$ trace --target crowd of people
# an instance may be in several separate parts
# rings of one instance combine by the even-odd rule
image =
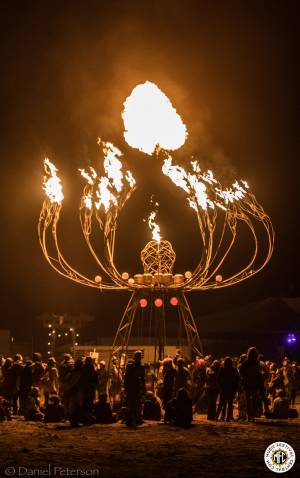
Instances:
[[[142,364],[142,351],[136,351],[133,359],[126,360],[113,357],[109,366],[103,361],[98,361],[89,356],[75,359],[69,354],[65,354],[61,362],[57,363],[55,357],[50,357],[45,364],[40,353],[34,353],[32,359],[24,361],[21,355],[17,354],[12,358],[2,356],[0,364],[0,421],[11,420],[16,416],[23,416],[26,420],[52,423],[68,421],[72,427],[97,423],[112,423],[120,419],[128,426],[137,426],[145,420],[162,420],[166,423],[181,426],[190,426],[195,413],[206,414],[208,420],[245,421],[253,422],[258,417],[263,415],[267,418],[281,419],[294,418],[298,416],[297,410],[294,406],[297,392],[300,388],[300,366],[286,357],[279,363],[266,360],[257,351],[255,347],[250,347],[247,353],[235,358],[227,357],[216,360],[211,355],[195,357],[194,362],[189,362],[178,349],[174,357],[166,357],[158,364]]]

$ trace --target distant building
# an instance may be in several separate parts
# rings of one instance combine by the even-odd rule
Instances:
[[[113,341],[113,337],[107,338],[101,340],[102,344],[79,345],[74,348],[75,357],[86,356],[91,356],[100,361],[101,360],[108,362],[111,354]],[[135,350],[141,350],[142,356],[144,362],[154,363],[157,356],[157,350],[155,350],[155,345],[152,344],[147,340],[140,342],[133,338],[127,349],[127,358],[133,358]],[[191,354],[187,345],[183,344],[179,346],[176,340],[169,340],[169,344],[164,346],[164,355],[174,357],[179,348],[183,356],[189,359]]]

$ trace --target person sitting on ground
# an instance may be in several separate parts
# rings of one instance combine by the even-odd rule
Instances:
[[[269,384],[268,389],[269,397],[271,404],[272,406],[274,401],[274,400],[278,394],[278,390],[284,389],[284,382],[282,373],[281,369],[277,369],[276,372],[271,373],[270,381]]]
[[[287,397],[285,395],[285,390],[281,389],[277,391],[277,396],[274,400],[273,405],[271,411],[266,411],[265,415],[266,415],[267,418],[274,419],[288,419],[289,417],[289,401]]]
[[[175,425],[185,427],[190,426],[193,419],[192,402],[186,389],[182,388],[178,390],[176,397],[174,401],[173,416],[173,421]]]
[[[45,413],[44,422],[49,423],[55,423],[63,421],[65,419],[64,408],[64,407],[60,401],[58,396],[54,394],[53,394],[49,396],[48,402],[45,408]]]
[[[110,404],[107,401],[107,393],[103,393],[99,395],[99,400],[95,404],[95,411],[96,423],[102,423],[106,424],[115,422],[116,420],[116,416],[112,412]]]
[[[45,415],[41,412],[40,407],[40,392],[38,387],[32,387],[27,401],[26,402],[24,412],[24,416],[26,420],[31,421],[41,421]]]
[[[6,399],[1,396],[0,397],[0,422],[5,420],[10,421],[12,420],[10,410],[12,403],[7,401]]]
[[[126,406],[122,406],[117,414],[117,421],[121,421],[121,423],[126,423],[128,418],[128,408]]]
[[[159,400],[154,394],[152,391],[147,391],[144,403],[143,412],[143,420],[160,421],[161,419],[161,405]]]

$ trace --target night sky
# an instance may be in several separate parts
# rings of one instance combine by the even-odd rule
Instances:
[[[73,264],[78,265],[93,277],[98,272],[87,252],[80,234],[78,208],[82,183],[77,169],[99,162],[98,137],[111,141],[123,151],[126,162],[138,180],[139,189],[123,212],[120,223],[119,256],[120,269],[135,273],[140,271],[139,250],[151,237],[142,219],[149,213],[149,197],[154,191],[161,207],[159,219],[164,237],[173,241],[178,257],[178,268],[191,269],[198,241],[191,211],[185,204],[184,196],[162,178],[156,160],[129,147],[123,139],[122,104],[135,85],[148,80],[157,84],[169,97],[190,131],[187,144],[176,154],[180,161],[194,153],[224,181],[232,175],[247,179],[258,200],[271,217],[276,235],[275,251],[271,261],[259,275],[239,285],[218,291],[191,294],[191,302],[195,316],[278,295],[300,295],[299,270],[299,132],[299,78],[296,71],[299,55],[297,28],[296,1],[235,1],[173,0],[126,1],[122,0],[42,1],[1,1],[1,191],[2,195],[1,232],[1,327],[10,327],[17,338],[30,336],[34,317],[46,311],[60,313],[87,313],[96,316],[95,333],[113,333],[129,294],[107,292],[100,294],[94,289],[85,288],[58,276],[47,264],[38,245],[37,224],[42,201],[43,158],[47,155],[59,169],[64,188],[65,200],[60,229],[64,253]]]

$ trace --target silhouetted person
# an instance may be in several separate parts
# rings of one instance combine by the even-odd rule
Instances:
[[[12,402],[13,397],[14,385],[14,379],[12,371],[13,358],[7,357],[2,367],[2,372],[3,380],[1,386],[1,394],[4,398],[10,402]]]
[[[58,396],[56,395],[50,395],[45,410],[44,422],[49,423],[55,423],[60,422],[65,419],[64,408],[60,401]]]
[[[106,368],[106,362],[104,361],[100,361],[99,368],[97,371],[98,377],[98,389],[99,395],[107,392],[108,376],[108,372]]]
[[[98,375],[96,371],[92,357],[86,357],[82,369],[82,384],[83,400],[84,400],[83,404],[84,410],[86,414],[91,414],[93,410],[93,405],[95,397],[96,390],[98,386]]]
[[[107,395],[108,394],[104,393],[99,395],[99,400],[95,404],[95,411],[96,423],[100,423],[107,424],[112,423],[116,421],[116,419],[115,415],[113,415],[110,403],[107,402]]]
[[[216,414],[216,421],[223,409],[224,418],[226,416],[227,421],[233,420],[233,401],[239,385],[240,377],[238,372],[236,368],[234,368],[233,363],[231,357],[227,356],[224,361],[223,365],[220,369],[218,375],[218,380],[220,391],[220,397],[218,406]]]
[[[260,394],[264,401],[266,411],[268,410],[268,406],[264,388],[263,379],[260,368],[260,363],[258,359],[258,355],[257,351],[255,347],[249,347],[247,354],[247,358],[243,364],[240,369],[240,373],[242,377],[245,391],[246,395],[247,407],[247,413],[248,421],[254,421],[256,408],[258,406]]]
[[[204,387],[206,380],[206,368],[205,364],[204,359],[199,359],[195,362],[195,366],[192,373],[192,397],[195,404],[195,412],[204,412],[206,407],[206,399],[205,401],[206,396]]]
[[[82,377],[83,373],[82,372],[84,363],[82,358],[78,358],[75,362],[73,367],[70,371],[65,377],[64,388],[64,393],[66,417],[70,420],[71,427],[76,427],[85,420],[84,405],[84,395],[83,391],[84,389]]]
[[[66,353],[62,361],[59,365],[58,369],[59,381],[60,383],[64,383],[66,375],[73,369],[74,365],[74,361],[71,355]]]
[[[266,417],[272,419],[288,419],[289,417],[289,401],[287,397],[285,395],[285,391],[283,390],[278,390],[277,395],[277,396],[274,400],[272,409],[271,410],[266,412]]]
[[[26,402],[24,413],[25,419],[29,421],[40,421],[43,419],[44,415],[41,411],[40,406],[40,391],[38,387],[31,387],[31,390],[27,401]]]
[[[154,372],[151,367],[151,365],[152,364],[148,363],[144,365],[145,371],[145,383],[146,391],[150,391],[154,393],[155,389],[155,386],[157,382],[157,378]]]
[[[214,360],[210,367],[207,369],[206,378],[206,386],[208,406],[207,417],[208,420],[215,420],[216,416],[216,403],[219,391],[218,380],[218,374],[220,367],[220,363],[218,360]]]
[[[135,426],[142,423],[142,400],[145,394],[145,372],[144,367],[141,363],[142,355],[142,351],[136,351],[134,355],[134,361],[129,362],[126,367],[125,375],[124,380],[124,384],[126,403],[128,410],[127,422],[127,426]]]
[[[283,389],[284,389],[284,384],[283,375],[281,369],[277,369],[276,372],[272,372],[269,384],[268,390],[270,398],[272,405],[274,400],[277,395],[277,391]]]
[[[44,376],[45,372],[45,365],[42,361],[42,355],[37,352],[33,354],[32,367],[32,376],[33,386],[35,387],[39,387],[41,390],[43,387],[43,382],[42,380]]]
[[[147,390],[146,395],[144,402],[143,411],[143,418],[146,420],[156,421],[160,421],[161,419],[161,407],[160,402],[157,397],[156,397],[152,391],[148,391]]]
[[[239,382],[237,399],[238,405],[238,416],[237,420],[239,421],[243,421],[247,419],[247,408],[246,393],[245,391],[243,379],[240,372],[241,368],[243,364],[246,360],[247,359],[247,355],[246,354],[242,354],[239,358],[237,368],[240,375],[240,379]]]
[[[175,370],[174,385],[174,395],[176,395],[178,390],[182,388],[188,389],[190,387],[191,383],[191,376],[189,371],[187,367],[184,366],[184,359],[178,356],[177,361],[177,366]]]
[[[174,401],[173,416],[174,425],[186,427],[190,425],[193,419],[192,402],[186,389],[182,388],[178,390],[176,397]]]
[[[14,355],[14,359],[11,370],[12,377],[13,393],[12,398],[13,408],[13,412],[15,415],[18,414],[19,410],[20,400],[19,402],[20,396],[20,383],[23,367],[24,367],[23,360],[22,356],[19,354]]]
[[[175,376],[176,371],[171,358],[165,358],[162,365],[163,367],[162,371],[163,377],[163,382],[161,391],[162,397],[163,407],[165,411],[164,420],[166,422],[170,421],[170,417],[169,414],[170,408],[168,404],[173,397]]]
[[[29,396],[33,382],[32,377],[32,362],[31,360],[27,360],[24,367],[23,367],[20,379],[20,415],[24,415],[25,406]]]
[[[43,386],[45,397],[45,402],[47,405],[48,401],[49,395],[58,393],[58,369],[56,365],[56,361],[54,357],[49,357],[43,378]]]
[[[121,365],[120,362],[118,365],[118,362],[117,357],[113,356],[111,361],[109,371],[108,369],[109,379],[109,393],[112,398],[113,402],[113,406],[115,410],[118,407],[120,403],[120,399],[122,384],[122,379],[123,381]]]
[[[0,422],[5,420],[10,421],[12,420],[10,411],[11,403],[12,402],[9,402],[1,396],[0,397]]]

